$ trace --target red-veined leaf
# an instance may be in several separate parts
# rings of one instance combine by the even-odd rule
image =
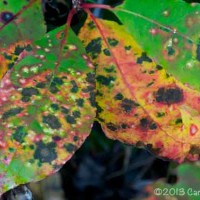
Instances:
[[[109,22],[98,20],[94,18],[86,22],[79,35],[83,42],[87,52],[96,66],[97,107],[98,111],[97,119],[101,124],[107,136],[129,144],[135,144],[138,146],[145,146],[159,156],[181,162],[185,160],[199,160],[200,125],[199,121],[200,103],[200,93],[178,82],[174,77],[166,73],[162,66],[156,64],[152,60],[140,47],[134,40],[130,34],[126,33],[125,28],[113,22]]]

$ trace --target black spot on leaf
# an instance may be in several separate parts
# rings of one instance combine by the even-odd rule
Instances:
[[[62,85],[64,83],[62,79],[58,77],[55,77],[53,80],[54,83],[58,85]]]
[[[157,127],[156,123],[153,122],[146,118],[142,118],[140,121],[140,128],[145,131],[149,129],[152,130],[158,129],[157,128]]]
[[[55,141],[60,141],[62,138],[58,136],[54,136],[51,138]]]
[[[83,107],[84,101],[85,100],[80,98],[76,100],[76,102],[77,106],[82,107]]]
[[[73,114],[74,118],[80,118],[81,114],[80,111],[73,111],[72,116]]]
[[[13,132],[12,138],[20,143],[24,142],[24,139],[27,134],[27,132],[26,132],[24,127],[22,126],[21,126],[17,127],[17,128],[14,133]]]
[[[58,129],[61,128],[61,124],[58,119],[58,118],[53,115],[50,114],[46,116],[43,116],[43,123],[47,124],[50,128],[54,129]]]
[[[122,94],[120,93],[119,93],[113,98],[116,100],[122,100],[124,98]]]
[[[5,120],[9,118],[10,117],[15,116],[20,113],[20,112],[24,109],[20,107],[16,108],[13,108],[7,111],[2,114],[2,120]]]
[[[69,115],[68,114],[65,118],[66,121],[71,124],[75,124],[76,122],[75,118],[73,116]]]
[[[137,61],[138,64],[142,64],[144,61],[147,62],[152,62],[152,59],[147,56],[146,52],[143,52],[141,56],[141,57],[138,58]]]
[[[104,49],[103,51],[106,56],[110,56],[111,54],[109,50],[108,49]]]
[[[71,153],[75,151],[76,150],[76,146],[70,143],[70,144],[65,145],[65,150],[66,148],[67,152]]]
[[[131,48],[130,44],[129,46],[125,46],[125,48],[124,46],[125,50],[130,50]]]
[[[73,93],[77,93],[78,91],[78,87],[77,83],[73,80],[71,82],[72,86],[70,91]]]
[[[69,113],[69,109],[65,108],[66,107],[61,107],[61,112],[64,114],[68,114]]]
[[[172,104],[179,103],[183,101],[183,91],[179,88],[178,87],[172,88],[166,88],[162,87],[161,89],[160,87],[156,93],[155,98],[156,96],[156,101],[160,103],[169,104],[169,105]]]
[[[40,160],[39,161],[39,162],[44,163],[48,163],[52,164],[50,163],[55,160],[57,157],[57,155],[55,149],[56,146],[54,142],[51,142],[46,144],[41,141],[39,142],[37,142],[36,145],[37,146],[34,154],[34,159]]]
[[[167,48],[167,52],[168,56],[173,56],[175,53],[175,48],[174,50],[172,46],[168,46]]]
[[[86,81],[90,83],[94,83],[95,81],[95,74],[91,73],[87,73]]]
[[[181,118],[177,118],[179,119],[176,119],[175,123],[178,124],[182,124],[183,122]]]
[[[38,88],[45,88],[46,85],[45,82],[39,82],[41,83],[37,83],[36,86]]]
[[[151,123],[153,124],[150,124],[149,128],[152,130],[153,130],[157,129],[157,125],[155,123]]]
[[[193,155],[198,154],[200,154],[200,148],[198,146],[192,145],[190,149],[189,153]]]
[[[39,95],[39,93],[38,89],[33,87],[28,87],[30,88],[23,88],[22,92],[22,96],[30,97],[34,95]]]
[[[57,87],[55,82],[51,82],[50,88],[50,92],[54,94],[56,94],[59,90]]]
[[[107,86],[112,82],[110,81],[114,81],[115,79],[115,78],[110,76],[106,77],[102,75],[100,75],[96,77],[96,80],[101,84]]]
[[[86,47],[86,52],[91,55],[92,59],[93,59],[97,58],[100,53],[101,53],[102,44],[102,40],[99,36],[99,38],[93,39]]]
[[[142,118],[140,121],[140,127],[143,129],[147,129],[149,125],[150,122],[149,121],[147,118]]]
[[[16,46],[14,54],[16,55],[20,55],[24,50],[25,48],[24,47]]]
[[[114,47],[118,45],[119,42],[115,39],[113,38],[108,38],[107,40],[110,46]]]
[[[121,106],[126,113],[130,113],[132,110],[134,108],[140,105],[130,99],[125,99],[123,100],[122,101]]]
[[[156,67],[157,70],[162,70],[164,68],[162,66],[158,65]]]
[[[106,124],[107,128],[112,131],[117,131],[118,129],[118,128],[115,124],[111,123],[107,123],[109,124]]]
[[[59,105],[57,104],[51,104],[51,108],[56,111],[57,110],[59,110]]]
[[[7,12],[2,12],[0,16],[2,22],[5,23],[9,22],[14,16],[13,13],[6,11]]]

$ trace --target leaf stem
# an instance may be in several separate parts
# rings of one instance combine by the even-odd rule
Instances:
[[[84,9],[98,8],[112,10],[115,9],[109,5],[99,4],[84,3],[80,6]]]

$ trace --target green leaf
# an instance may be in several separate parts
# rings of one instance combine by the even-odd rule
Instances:
[[[200,89],[199,75],[200,73],[200,41],[199,37],[200,31],[200,4],[188,4],[181,0],[133,0],[125,0],[124,2],[115,12],[130,33],[142,47],[157,63],[162,65],[166,68],[168,73],[172,73],[177,78],[185,84],[189,84],[196,89]]]
[[[1,95],[0,104],[0,175],[0,194],[18,185],[33,181],[38,181],[51,174],[56,172],[66,161],[70,159],[75,150],[81,145],[90,132],[95,115],[94,90],[94,80],[93,67],[86,55],[81,43],[72,31],[65,29],[62,27],[49,33],[42,39],[34,43],[29,43],[29,49],[21,54],[22,60],[15,65],[2,79],[0,91]]]

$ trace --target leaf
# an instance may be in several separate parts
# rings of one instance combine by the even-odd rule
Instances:
[[[177,182],[174,184],[168,184],[166,179],[161,179],[147,186],[145,190],[149,193],[149,197],[145,198],[142,199],[145,200],[162,200],[175,199],[194,200],[199,200],[199,192],[200,176],[200,172],[199,174],[200,168],[198,162],[195,166],[195,164],[186,164],[180,165],[177,169]],[[187,175],[190,174],[190,176]]]
[[[199,139],[200,129],[199,116],[200,108],[199,104],[200,94],[181,83],[172,76],[166,73],[163,67],[154,63],[135,41],[130,34],[126,33],[124,27],[112,22],[98,20],[93,17],[86,22],[79,35],[84,44],[86,51],[96,66],[97,108],[97,119],[101,124],[105,133],[109,138],[116,139],[129,144],[133,144],[140,147],[144,146],[159,156],[180,162],[187,160],[199,160]]]
[[[0,80],[8,68],[11,68],[17,60],[20,54],[24,49],[28,49],[30,41],[38,40],[45,34],[46,30],[41,5],[41,1],[37,0],[28,1],[26,0],[22,0],[18,1],[14,0],[8,0],[10,1],[5,0],[0,2],[0,61],[1,65],[0,72]]]
[[[199,77],[200,71],[200,40],[199,36],[200,30],[200,5],[196,3],[188,4],[181,0],[134,0],[136,1],[126,0],[123,3],[115,12],[125,26],[127,30],[150,56],[158,63],[167,69],[168,73],[172,73],[175,77],[185,84],[187,84],[200,91]]]
[[[38,181],[55,172],[71,157],[74,152],[83,142],[90,132],[95,115],[94,92],[94,80],[93,67],[86,55],[81,43],[71,30],[67,33],[62,27],[49,33],[42,39],[30,45],[31,50],[23,52],[21,61],[17,64],[6,74],[2,80],[0,91],[1,96],[0,101],[0,178],[0,194],[18,185],[33,181]]]

